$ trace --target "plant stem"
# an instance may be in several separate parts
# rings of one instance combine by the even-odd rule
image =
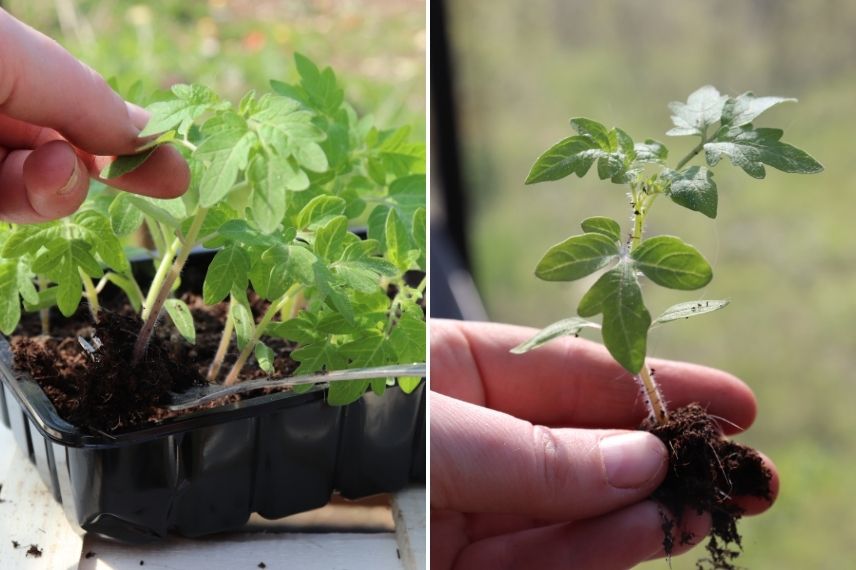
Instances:
[[[99,319],[100,305],[98,299],[98,294],[91,278],[82,269],[78,268],[79,274],[81,278],[89,306],[89,310],[94,322],[97,323]]]
[[[231,341],[232,334],[234,329],[234,321],[231,310],[233,300],[230,295],[230,300],[227,311],[227,317],[222,335],[214,358],[208,370],[207,379],[210,383],[214,383],[220,371],[225,356]]]
[[[42,334],[47,335],[50,333],[50,308],[44,308],[39,310],[41,328]],[[44,291],[49,287],[46,279],[43,275],[37,275],[37,283],[39,291]]]
[[[679,170],[691,160],[702,150],[704,146],[708,141],[706,134],[706,129],[704,129],[701,135],[701,139],[699,143],[685,156],[676,164],[675,170]]]
[[[260,339],[268,325],[277,314],[291,299],[293,295],[292,291],[293,287],[276,301],[270,305],[260,321],[255,328],[254,334],[244,347],[235,363],[224,381],[225,386],[233,385],[237,380],[240,373]]]
[[[146,306],[148,314],[142,327],[134,347],[132,364],[135,365],[139,363],[152,334],[157,320],[164,303],[170,294],[172,287],[182,270],[192,249],[196,244],[196,240],[207,213],[207,208],[200,207],[194,217],[186,238],[177,257],[164,278],[158,283],[153,281],[148,297],[152,297],[152,291],[156,291],[153,301]],[[163,259],[169,259],[169,255]]]
[[[636,378],[641,383],[646,396],[646,402],[658,425],[664,425],[668,420],[668,415],[666,407],[658,388],[646,364],[644,364],[639,374]]]
[[[150,315],[150,308],[153,304],[174,260],[178,248],[181,244],[180,240],[174,239],[162,256],[159,266],[151,284],[143,306],[142,317],[145,321]]]

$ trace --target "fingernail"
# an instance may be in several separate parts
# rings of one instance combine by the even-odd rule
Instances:
[[[599,444],[609,484],[617,488],[627,489],[640,487],[652,479],[659,473],[667,459],[666,451],[661,441],[654,436],[645,432],[634,432],[625,434],[615,435],[602,439]]]
[[[61,196],[68,194],[76,187],[80,179],[81,173],[80,160],[74,155],[73,164],[73,169],[66,183],[56,191],[56,195]]]

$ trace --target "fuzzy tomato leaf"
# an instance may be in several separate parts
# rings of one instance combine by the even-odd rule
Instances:
[[[597,142],[589,136],[578,135],[566,138],[551,147],[536,159],[525,182],[527,184],[558,180],[572,174],[582,177],[586,174],[595,160],[603,155],[603,151]]]
[[[233,287],[243,290],[247,289],[248,277],[250,266],[250,258],[243,250],[235,246],[229,246],[217,252],[209,265],[203,285],[203,299],[206,304],[215,304],[223,300],[229,293]]]
[[[345,200],[337,196],[321,195],[310,200],[308,204],[302,208],[297,217],[297,227],[303,229],[311,229],[324,224],[334,217],[345,214],[346,204]]]
[[[548,281],[570,281],[578,279],[590,274],[605,266],[618,257],[619,251],[618,246],[615,240],[599,233],[587,233],[582,235],[574,236],[550,248],[541,259],[536,267],[535,274],[538,278]]]
[[[263,342],[259,341],[254,348],[254,355],[260,367],[264,372],[271,373],[274,371],[274,364],[275,356],[274,351]]]
[[[673,114],[671,118],[675,126],[666,134],[672,136],[693,135],[701,135],[704,129],[720,121],[724,105],[729,97],[721,94],[715,87],[708,85],[702,87],[690,94],[686,102],[673,102],[668,105]]]
[[[755,129],[750,124],[734,129],[730,129],[720,134],[715,140],[704,145],[706,160],[710,166],[715,166],[724,155],[735,165],[741,168],[752,177],[761,179],[766,176],[765,164],[787,173],[811,174],[823,171],[823,166],[806,152],[791,145],[780,141],[783,134],[782,129],[762,128]]]
[[[125,192],[120,192],[113,200],[109,208],[110,224],[113,231],[117,236],[122,237],[128,236],[137,230],[142,224],[144,220],[144,214],[128,197],[131,195]]]
[[[698,250],[674,236],[657,236],[644,241],[632,251],[631,256],[634,266],[655,283],[668,288],[684,290],[692,290],[700,288],[708,284],[713,276],[711,267]]]
[[[673,321],[686,319],[719,310],[725,307],[729,304],[729,300],[702,300],[680,303],[672,306],[667,309],[653,322],[652,326]]]
[[[619,241],[621,237],[621,228],[618,222],[610,218],[601,216],[596,216],[585,219],[581,223],[581,227],[585,233],[595,233],[603,235],[615,241]]]
[[[778,104],[786,102],[797,102],[796,98],[788,98],[772,96],[759,97],[755,97],[752,92],[746,92],[734,98],[728,98],[723,108],[720,122],[724,126],[738,127],[750,123],[761,114],[770,108]]]
[[[0,264],[0,332],[6,335],[11,334],[17,326],[21,315],[21,302],[19,296],[19,287],[18,264],[18,260],[3,260]]]
[[[191,344],[195,344],[196,338],[196,332],[192,315],[188,306],[181,299],[171,298],[164,301],[164,307],[173,323],[180,334]]]
[[[533,337],[511,349],[510,352],[514,354],[523,354],[539,347],[556,338],[563,336],[577,336],[583,328],[600,328],[602,325],[577,317],[571,317],[551,324],[536,333]]]
[[[182,135],[187,134],[194,120],[209,109],[220,110],[229,107],[229,102],[222,102],[218,96],[209,88],[201,85],[189,85],[179,84],[173,86],[171,90],[174,98],[168,100],[153,103],[146,108],[151,116],[145,128],[140,132],[139,136],[144,137],[175,129]]]
[[[603,274],[582,299],[578,311],[583,318],[603,312],[602,327],[602,335],[605,346],[616,361],[632,374],[638,373],[644,363],[647,343],[647,332],[651,322],[651,317],[644,305],[640,287],[631,263],[622,263]]]
[[[102,169],[99,174],[100,178],[107,180],[116,178],[133,171],[143,164],[154,152],[157,147],[152,147],[135,154],[119,156],[113,161]]]
[[[669,183],[666,193],[673,202],[688,209],[699,212],[712,219],[717,217],[718,197],[717,186],[713,179],[713,173],[706,167],[694,166],[685,170],[677,171],[667,169],[661,174],[661,178]]]

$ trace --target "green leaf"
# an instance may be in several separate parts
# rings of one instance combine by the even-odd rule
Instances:
[[[538,278],[549,281],[572,281],[590,274],[607,265],[617,257],[619,250],[615,240],[599,233],[587,233],[582,235],[574,236],[550,248],[542,258],[536,268],[535,274]]]
[[[275,356],[274,351],[263,342],[259,341],[254,348],[254,355],[261,369],[268,373],[272,373],[274,370],[274,364]]]
[[[130,270],[130,265],[123,246],[113,231],[111,221],[104,215],[93,210],[84,210],[75,214],[72,218],[75,228],[83,239],[90,244],[95,251],[107,265],[120,273],[124,273]]]
[[[536,159],[525,182],[527,184],[558,180],[573,173],[580,177],[586,174],[595,160],[605,154],[601,147],[591,137],[579,135],[566,138],[554,145]]]
[[[146,108],[151,116],[150,120],[139,136],[144,137],[175,129],[183,135],[187,133],[193,121],[209,109],[222,109],[228,106],[228,102],[221,102],[218,96],[209,88],[199,85],[186,85],[180,84],[172,86],[172,92],[175,98],[170,100],[153,103]]]
[[[414,213],[412,223],[412,236],[420,254],[418,261],[419,268],[424,271],[427,267],[426,257],[427,253],[426,242],[427,238],[426,219],[426,208],[419,208]]]
[[[329,165],[326,155],[321,146],[316,143],[305,143],[295,149],[294,156],[303,167],[311,171],[320,173],[328,171]]]
[[[295,375],[306,374],[310,374],[322,370],[335,370],[344,368],[347,363],[340,351],[338,346],[332,344],[324,341],[319,341],[299,348],[291,353],[292,358],[301,364],[294,373]]]
[[[136,195],[127,195],[126,199],[129,201],[145,215],[150,217],[172,229],[176,229],[180,227],[181,222],[187,215],[187,210],[181,198],[169,199],[159,199]]]
[[[598,233],[610,238],[614,241],[619,241],[621,238],[621,229],[619,223],[611,218],[600,216],[596,216],[585,219],[581,222],[581,226],[584,232],[589,233]]]
[[[344,91],[337,86],[335,75],[331,68],[326,68],[322,71],[310,60],[301,54],[295,53],[294,58],[298,72],[301,78],[301,85],[309,97],[311,102],[321,110],[329,114],[338,109],[344,99]]]
[[[102,169],[99,174],[100,178],[105,179],[112,179],[117,178],[134,170],[140,166],[153,154],[157,147],[153,147],[132,155],[117,156],[116,159]]]
[[[632,374],[638,373],[644,363],[647,343],[647,332],[651,322],[651,317],[644,305],[640,287],[631,263],[623,263],[603,274],[582,299],[578,311],[582,317],[603,313],[602,332],[604,343],[613,358]]]
[[[255,322],[249,307],[233,296],[230,306],[230,313],[234,323],[238,349],[242,350],[247,343],[251,340],[255,330]]]
[[[730,304],[728,300],[702,300],[696,301],[680,303],[672,306],[667,309],[653,322],[652,326],[672,321],[686,319],[719,310]]]
[[[61,222],[48,222],[43,224],[34,224],[18,225],[6,239],[2,251],[2,256],[6,258],[17,258],[29,254],[34,254],[45,244],[55,238],[63,236],[63,226]]]
[[[609,150],[611,146],[610,140],[609,131],[603,124],[593,120],[585,118],[572,118],[569,123],[579,135],[589,137],[600,149]]]
[[[289,98],[270,94],[266,94],[257,103],[256,108],[249,118],[255,123],[255,127],[261,140],[278,155],[285,157],[303,144],[319,142],[325,139],[325,133],[311,121],[314,114],[302,108],[299,102]]]
[[[763,128],[754,129],[750,124],[737,128],[728,130],[719,134],[715,140],[704,145],[706,160],[710,166],[715,166],[724,155],[735,165],[743,169],[746,173],[755,178],[764,178],[766,174],[764,163],[784,172],[806,174],[817,173],[823,170],[822,165],[804,151],[786,143],[780,141],[783,131],[779,129]]]
[[[32,304],[38,303],[38,293],[33,282],[33,275],[29,266],[28,259],[24,258],[19,258],[17,265],[18,290],[24,302]]]
[[[250,259],[246,253],[236,246],[229,246],[217,252],[209,265],[203,285],[203,299],[206,304],[214,304],[223,300],[229,293],[234,286],[239,290],[246,290],[248,281],[248,273],[250,269]]]
[[[19,287],[18,264],[18,260],[5,260],[0,263],[0,332],[6,335],[10,335],[15,329],[20,321],[21,309],[21,302],[19,296]]]
[[[724,105],[720,122],[725,126],[738,127],[750,123],[758,116],[770,108],[778,104],[785,102],[798,102],[793,98],[788,98],[772,96],[759,97],[755,97],[752,92],[746,92],[734,98],[729,98]]]
[[[693,135],[701,135],[704,129],[720,121],[724,105],[728,97],[720,94],[715,87],[708,85],[697,90],[690,95],[686,103],[678,102],[673,102],[668,105],[673,114],[671,118],[675,126],[666,134],[672,136]]]
[[[577,317],[571,317],[554,323],[537,332],[533,337],[511,349],[510,353],[519,354],[523,354],[539,347],[556,338],[564,336],[577,336],[582,329],[587,327],[594,328],[600,328],[599,324]]]
[[[662,163],[668,158],[668,149],[661,143],[652,139],[646,139],[644,143],[638,143],[634,144],[635,158],[636,163]]]
[[[164,306],[173,323],[180,334],[191,344],[195,344],[196,338],[196,332],[192,315],[188,306],[181,299],[171,298],[164,301]]]
[[[194,153],[194,157],[202,161],[205,166],[199,185],[199,204],[204,207],[211,207],[223,199],[235,183],[239,173],[246,169],[250,151],[256,140],[256,135],[249,131],[245,120],[236,114],[228,113],[209,120],[203,128],[203,133],[210,135],[202,141]]]
[[[336,216],[328,221],[325,225],[319,227],[316,231],[314,243],[314,251],[317,256],[327,262],[331,262],[339,259],[344,249],[344,240],[347,233],[348,219],[344,216]]]
[[[326,223],[334,217],[341,215],[345,212],[346,204],[345,200],[337,196],[321,195],[312,199],[299,213],[297,217],[297,222],[298,228],[305,229],[310,229]]]
[[[386,254],[388,260],[400,270],[405,271],[411,268],[420,253],[414,249],[409,232],[398,216],[395,209],[390,209],[386,219],[385,232]]]
[[[666,193],[673,202],[688,209],[699,212],[710,218],[716,218],[717,213],[718,197],[717,187],[713,179],[713,173],[705,167],[694,166],[679,172],[667,169],[661,173],[661,178],[669,183]]]
[[[136,207],[132,201],[128,198],[129,194],[121,191],[113,200],[109,208],[110,224],[113,231],[117,236],[122,237],[128,236],[137,230],[142,224],[144,220],[144,213]]]
[[[268,157],[258,154],[252,161],[247,171],[247,178],[253,193],[252,198],[252,216],[261,231],[270,234],[282,223],[286,210],[286,180],[293,176],[294,170],[286,159],[274,156]]]
[[[693,247],[674,236],[657,236],[646,240],[633,250],[631,254],[635,267],[655,283],[668,288],[684,290],[692,290],[700,288],[708,284],[712,278],[712,269],[702,255]]]

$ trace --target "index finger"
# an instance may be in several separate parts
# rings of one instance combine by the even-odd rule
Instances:
[[[92,154],[105,155],[132,154],[137,144],[138,130],[123,99],[110,88],[100,75],[79,61],[53,40],[15,19],[0,8],[0,112],[16,119],[57,130],[76,146]]]
[[[531,337],[536,331],[530,328],[490,323],[476,323],[431,319],[431,389],[450,396],[494,409],[537,424],[557,426],[635,428],[647,414],[637,384],[630,375],[617,364],[602,346],[585,340],[563,337],[524,355],[510,354],[510,349]],[[648,364],[656,369],[656,378],[667,402],[674,408],[698,401],[711,415],[718,416],[726,433],[734,433],[749,428],[756,415],[756,402],[749,387],[730,374],[710,368],[684,363],[649,359]]]

